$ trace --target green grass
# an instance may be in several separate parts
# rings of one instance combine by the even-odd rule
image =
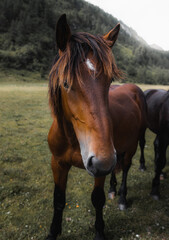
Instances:
[[[35,84],[40,82],[43,83],[47,83],[47,76],[44,75],[42,79],[42,77],[40,72],[30,71],[22,69],[20,70],[15,69],[11,69],[3,68],[0,63],[0,82],[1,86],[5,84],[6,85],[19,85],[17,84],[24,86],[22,85]]]
[[[50,163],[51,154],[50,154],[47,143],[47,136],[50,125],[52,121],[48,105],[47,86],[47,82],[34,83],[30,76],[24,73],[27,77],[28,82],[22,81],[21,76],[14,78],[9,74],[12,79],[10,83],[1,78],[0,82],[0,191],[0,240],[19,240],[44,239],[48,232],[52,217],[53,187],[53,181]],[[153,157],[154,156],[152,144],[155,136],[149,131],[146,132],[147,146],[145,151],[147,171],[143,173],[138,171],[139,161],[139,149],[133,159],[133,163],[129,173],[128,182],[128,196],[127,196],[129,207],[126,211],[122,212],[118,211],[118,197],[113,201],[107,200],[104,210],[105,228],[105,232],[108,240],[117,240],[121,239],[126,240],[132,239],[163,240],[169,239],[169,166],[168,163],[165,169],[168,175],[168,178],[161,183],[161,194],[162,196],[160,201],[153,201],[149,195],[151,188],[151,182],[154,174]],[[75,168],[72,168],[69,175],[66,205],[63,217],[63,234],[57,239],[62,240],[92,240],[94,235],[94,230],[95,212],[90,199],[91,194],[93,187],[93,178],[88,175],[86,171]],[[105,190],[107,196],[110,176],[108,176],[106,181]],[[117,176],[119,188],[121,178],[121,173]],[[169,156],[169,150],[166,155]]]

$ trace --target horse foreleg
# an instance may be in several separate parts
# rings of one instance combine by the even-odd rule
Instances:
[[[151,193],[152,197],[156,200],[159,200],[160,196],[160,176],[162,172],[162,170],[165,166],[166,162],[166,154],[167,144],[165,139],[165,135],[162,136],[158,135],[157,135],[155,140],[154,142],[155,160],[154,159],[155,165],[155,176],[152,182],[152,189]]]
[[[144,132],[141,136],[139,141],[140,151],[141,149],[140,161],[140,165],[139,170],[144,171],[146,170],[145,163],[144,151],[145,143],[145,130]]]
[[[127,166],[126,164],[123,168],[122,178],[122,182],[118,193],[120,196],[118,203],[119,205],[119,209],[121,210],[125,210],[127,207],[127,202],[126,198],[127,192],[127,177],[129,169],[131,165],[131,162],[129,162]]]
[[[116,189],[117,183],[117,181],[114,171],[111,173],[110,184],[110,188],[108,193],[108,197],[111,199],[114,199],[117,193]]]
[[[62,228],[61,226],[62,222],[62,218],[63,210],[65,206],[65,193],[67,180],[68,172],[70,168],[69,166],[61,166],[53,156],[52,159],[52,168],[54,179],[55,184],[54,191],[54,198],[53,202],[54,208],[53,219],[50,228],[50,232],[46,239],[47,240],[56,240],[57,236],[61,234]]]
[[[91,196],[92,203],[95,208],[96,212],[96,219],[95,223],[96,235],[94,239],[95,240],[105,240],[104,232],[104,228],[103,211],[103,207],[105,203],[105,199],[104,186],[105,177],[101,177],[99,178],[95,178],[95,184],[94,189]]]

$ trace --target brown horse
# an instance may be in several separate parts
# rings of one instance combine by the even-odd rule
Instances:
[[[117,38],[120,28],[119,24],[107,34],[103,36],[94,36],[88,33],[80,33],[72,34],[66,20],[66,16],[64,13],[60,18],[57,24],[56,31],[56,39],[59,50],[59,55],[57,60],[51,69],[49,85],[49,100],[53,116],[53,123],[49,132],[48,139],[49,146],[52,153],[52,167],[55,185],[54,196],[54,213],[49,235],[48,234],[47,240],[55,240],[61,232],[62,215],[65,204],[65,193],[68,173],[72,165],[73,166],[86,169],[89,174],[95,178],[94,188],[91,198],[96,211],[96,218],[95,225],[96,233],[95,240],[105,240],[104,231],[104,224],[102,210],[105,203],[104,184],[105,176],[114,170],[119,156],[123,155],[123,159],[116,165],[121,167],[126,175],[131,164],[131,160],[136,150],[139,138],[145,127],[145,107],[144,96],[141,90],[134,85],[127,85],[110,90],[110,85],[113,78],[120,78],[120,73],[116,66],[111,49]],[[122,185],[126,192],[126,180]]]
[[[155,166],[155,176],[152,183],[152,189],[151,193],[152,197],[156,200],[159,200],[160,196],[160,175],[163,175],[162,170],[165,167],[166,163],[166,151],[169,144],[169,91],[164,90],[160,89],[149,89],[144,92],[147,104],[148,111],[148,127],[152,132],[156,134],[156,137],[154,143],[155,160],[154,158]],[[143,134],[140,140],[141,155],[140,158],[140,169],[145,169],[144,147],[145,145],[145,137]]]

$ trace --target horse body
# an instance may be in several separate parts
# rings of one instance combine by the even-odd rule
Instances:
[[[152,183],[152,189],[151,193],[154,199],[159,199],[160,195],[159,189],[160,181],[160,174],[162,173],[162,169],[165,167],[166,161],[166,151],[167,147],[169,144],[169,91],[153,89],[149,89],[144,92],[146,98],[148,111],[147,110],[148,122],[148,126],[150,130],[156,134],[156,137],[154,142],[155,160],[155,176]],[[144,156],[144,151],[145,139],[144,135],[141,141],[141,155],[140,160],[143,164],[143,166],[145,161]]]
[[[120,153],[129,152],[135,153],[135,150],[137,146],[137,141],[139,137],[141,126],[143,127],[145,123],[144,122],[143,115],[144,117],[144,112],[136,101],[136,97],[140,98],[139,94],[141,93],[139,88],[135,85],[131,84],[126,84],[124,85],[119,87],[114,90],[110,91],[110,95],[109,99],[110,109],[111,118],[113,122],[113,130],[114,142],[117,153],[122,154]],[[120,120],[119,118],[120,115]],[[132,134],[132,139],[131,137]]]
[[[95,225],[96,233],[95,240],[105,240],[104,231],[104,224],[102,210],[105,203],[104,184],[105,176],[111,172],[113,176],[117,170],[116,163],[118,162],[121,169],[123,169],[123,179],[121,189],[120,203],[125,204],[127,191],[126,186],[126,182],[127,174],[131,164],[131,160],[136,150],[138,141],[140,136],[146,127],[144,95],[140,89],[134,85],[130,84],[113,88],[110,86],[112,77],[120,77],[119,72],[112,57],[111,48],[114,44],[117,38],[119,30],[119,24],[107,34],[102,37],[98,37],[85,33],[76,34],[72,35],[66,20],[66,16],[64,14],[58,21],[56,30],[57,36],[57,44],[59,48],[59,56],[58,60],[54,65],[51,71],[49,86],[49,99],[53,117],[54,120],[49,132],[48,139],[49,147],[52,153],[52,159],[51,163],[52,167],[55,185],[54,196],[54,213],[52,223],[50,229],[50,233],[47,238],[49,240],[54,240],[61,232],[62,215],[65,204],[65,193],[68,173],[71,167],[74,166],[86,169],[89,174],[95,178],[95,183],[91,198],[96,211],[96,220]]]
[[[130,84],[127,84],[113,88],[111,87],[109,98],[110,110],[111,117],[113,122],[113,136],[115,148],[117,152],[117,164],[115,169],[112,173],[110,181],[109,198],[113,199],[116,194],[116,188],[117,182],[115,174],[121,170],[123,171],[122,176],[122,182],[119,191],[120,198],[119,199],[119,206],[120,210],[126,209],[127,205],[126,197],[127,193],[127,176],[129,169],[131,165],[132,158],[136,151],[138,142],[142,135],[143,135],[147,125],[146,106],[145,99],[142,91],[136,85]]]

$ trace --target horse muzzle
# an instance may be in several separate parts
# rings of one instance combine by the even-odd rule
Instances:
[[[117,157],[115,152],[111,157],[107,158],[98,158],[95,156],[94,155],[89,157],[87,160],[86,170],[87,170],[90,175],[94,177],[98,177],[105,176],[112,172],[115,167],[117,162]]]

